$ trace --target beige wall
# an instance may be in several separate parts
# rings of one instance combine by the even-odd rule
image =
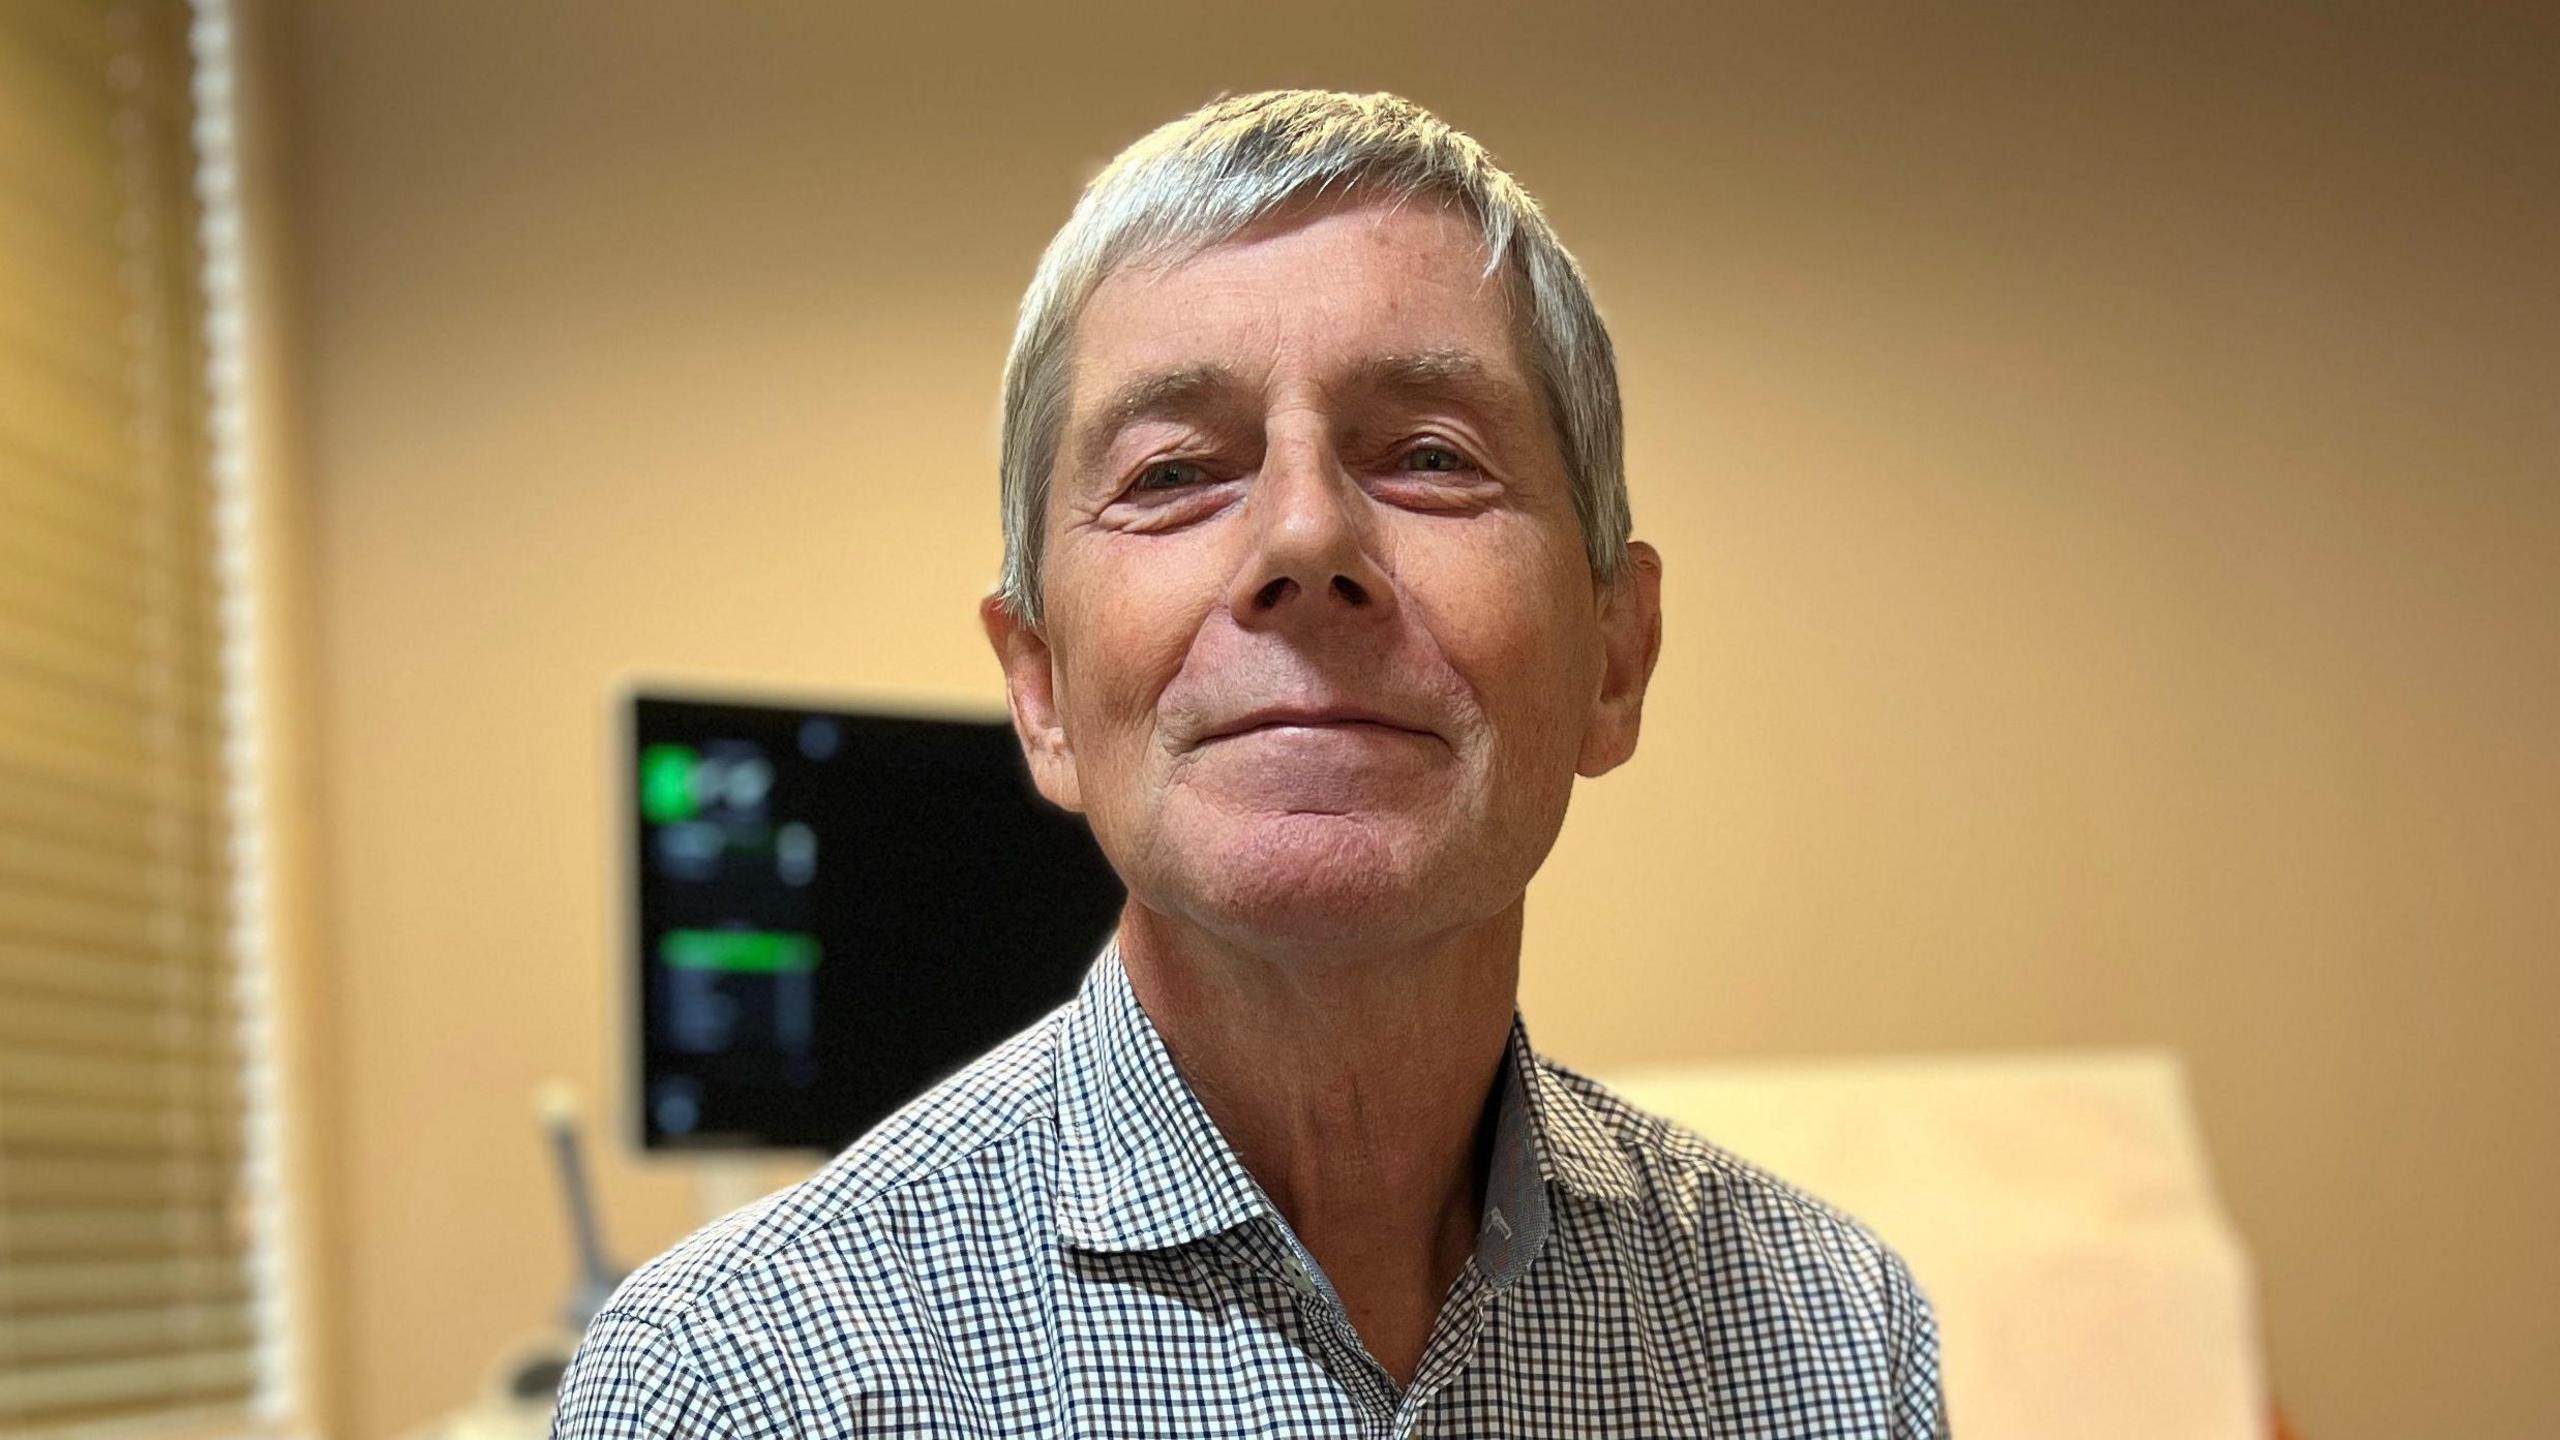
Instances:
[[[971,606],[994,572],[993,388],[1019,287],[1085,174],[1139,130],[1219,91],[1298,82],[1401,89],[1479,135],[1541,195],[1588,268],[1621,347],[1638,527],[1669,557],[1669,639],[1642,755],[1580,800],[1532,903],[1524,1002],[1542,1046],[1573,1062],[2162,1041],[2185,1054],[2226,1190],[2262,1267],[2277,1389],[2313,1440],[2557,1434],[2560,930],[2560,404],[2552,32],[2434,8],[2406,22],[2073,17],[1874,6],[1855,24],[1766,9],[1440,21],[1415,10],[1129,8],[1124,16],[861,15],[862,6],[455,2],[303,6],[294,108],[331,943],[323,985],[337,1410],[349,1435],[380,1436],[459,1401],[502,1341],[549,1315],[567,1275],[527,1097],[546,1074],[603,1087],[612,1061],[602,696],[623,670],[697,671],[803,689],[995,699]],[[692,1223],[687,1175],[613,1155],[601,1177],[616,1245],[636,1258]]]

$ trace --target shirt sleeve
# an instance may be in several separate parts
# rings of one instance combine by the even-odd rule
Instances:
[[[746,1440],[746,1432],[736,1422],[695,1357],[677,1336],[662,1327],[623,1313],[607,1311],[591,1323],[562,1380],[550,1432],[553,1440]]]
[[[1938,1334],[1932,1308],[1900,1255],[1888,1250],[1888,1342],[1891,1373],[1894,1440],[1949,1440],[1949,1427],[1941,1382]]]

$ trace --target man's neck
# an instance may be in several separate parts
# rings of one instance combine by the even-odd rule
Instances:
[[[1484,1128],[1515,1005],[1521,923],[1519,902],[1486,922],[1396,953],[1275,959],[1243,950],[1131,902],[1121,920],[1120,947],[1135,993],[1212,1120],[1334,1283],[1364,1340],[1398,1381],[1409,1381],[1442,1299],[1472,1250],[1480,1211]]]

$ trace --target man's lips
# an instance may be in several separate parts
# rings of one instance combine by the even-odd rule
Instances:
[[[1377,711],[1356,707],[1327,707],[1276,706],[1258,709],[1212,727],[1202,738],[1203,743],[1281,727],[1320,728],[1368,727],[1425,737],[1435,736],[1436,732]]]

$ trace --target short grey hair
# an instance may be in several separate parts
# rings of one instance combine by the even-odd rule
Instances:
[[[1041,623],[1045,512],[1066,416],[1075,321],[1094,290],[1110,273],[1135,263],[1174,263],[1228,240],[1276,211],[1333,191],[1373,193],[1398,203],[1419,195],[1452,204],[1480,225],[1488,277],[1502,268],[1514,299],[1523,361],[1543,394],[1562,454],[1592,574],[1604,583],[1624,572],[1631,521],[1624,480],[1622,413],[1612,345],[1577,263],[1558,240],[1534,199],[1472,138],[1394,94],[1282,89],[1217,100],[1132,143],[1093,179],[1044,253],[1023,302],[1003,381],[1000,466],[1005,552],[998,596],[1015,617]]]

